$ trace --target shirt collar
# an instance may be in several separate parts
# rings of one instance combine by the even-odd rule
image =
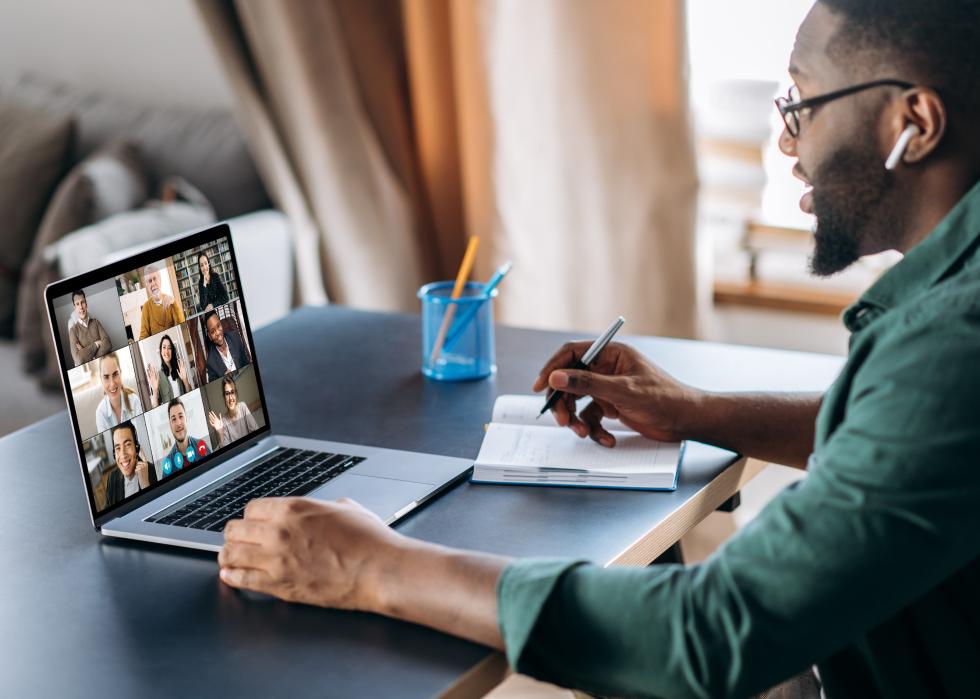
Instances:
[[[974,244],[980,236],[980,182],[977,182],[926,238],[906,254],[904,258],[890,269],[851,306],[844,311],[843,321],[846,327],[853,332],[861,329],[884,312],[920,295],[944,278],[951,269],[960,262],[964,255],[972,251]]]

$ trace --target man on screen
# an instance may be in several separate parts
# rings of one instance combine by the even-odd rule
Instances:
[[[149,295],[148,300],[142,305],[141,312],[140,340],[184,322],[185,318],[182,308],[179,302],[169,295],[162,292],[160,273],[162,265],[152,264],[143,268],[142,274],[145,287]]]
[[[167,457],[176,470],[182,469],[185,464],[196,460],[210,453],[208,445],[204,439],[196,438],[188,435],[186,423],[186,412],[184,404],[178,397],[169,402],[168,412],[169,424],[175,443]]]
[[[107,507],[114,505],[133,495],[154,485],[157,481],[155,469],[142,455],[136,429],[131,421],[126,421],[112,428],[111,436],[113,445],[113,455],[117,468],[110,472],[107,481],[105,494]]]
[[[71,296],[75,311],[76,321],[69,329],[69,341],[71,353],[75,367],[106,354],[112,350],[111,340],[101,323],[95,318],[89,315],[86,294],[81,290],[73,291]]]

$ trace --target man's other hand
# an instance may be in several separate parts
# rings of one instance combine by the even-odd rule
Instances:
[[[686,418],[695,409],[700,395],[698,391],[675,380],[633,348],[621,343],[609,343],[591,364],[588,370],[566,369],[582,357],[591,345],[588,341],[567,343],[547,361],[532,387],[536,393],[547,388],[564,391],[565,395],[553,408],[558,425],[570,427],[579,437],[589,437],[608,448],[614,446],[615,438],[600,424],[603,417],[618,419],[628,427],[649,438],[665,441],[677,441],[686,438]],[[593,399],[581,412],[577,410],[576,400],[587,396]]]
[[[218,557],[221,579],[229,586],[253,590],[290,601],[344,609],[377,610],[378,583],[377,566],[382,561],[395,562],[401,536],[388,527],[373,513],[349,499],[327,502],[303,498],[266,498],[250,501],[246,507],[243,519],[230,521],[224,530],[225,543]]]

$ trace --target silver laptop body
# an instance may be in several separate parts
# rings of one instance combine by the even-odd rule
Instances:
[[[61,363],[61,372],[93,525],[104,535],[216,551],[223,545],[223,532],[154,521],[221,487],[285,448],[345,455],[358,463],[305,495],[323,501],[349,496],[391,524],[469,475],[470,460],[276,434],[271,432],[255,349],[248,323],[228,225],[219,224],[84,274],[52,284],[45,291],[53,340]],[[252,395],[252,431],[226,444],[236,433],[215,430],[209,421],[205,437],[200,415],[227,411],[228,393]],[[84,317],[87,332],[98,319],[110,336],[113,351],[95,358],[69,341],[82,335],[65,329],[77,325],[83,296],[88,308]],[[139,302],[168,310],[179,298],[186,320],[153,333],[153,312],[147,312],[142,333],[136,329]],[[209,312],[199,310],[209,289],[194,284],[195,278],[204,278],[196,255],[208,258],[212,282],[217,275],[225,290],[226,303]],[[223,375],[216,344],[210,343],[212,315],[218,318],[226,351],[234,355],[230,334],[238,337],[239,361]],[[165,356],[169,338],[170,356],[182,355],[186,380],[153,374],[149,368]],[[124,473],[133,461],[147,463],[144,474],[152,470],[157,482],[130,493],[136,472]],[[116,412],[109,395],[128,397],[129,412]],[[154,406],[166,380],[176,398]],[[120,300],[119,323],[113,314],[113,299]],[[93,426],[91,405],[98,399]],[[169,280],[169,293],[158,291]],[[190,437],[195,420],[197,436]]]

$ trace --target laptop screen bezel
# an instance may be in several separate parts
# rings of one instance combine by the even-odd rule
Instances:
[[[192,231],[180,237],[93,270],[52,283],[45,288],[45,299],[51,336],[59,362],[59,369],[73,433],[80,471],[85,489],[92,523],[96,529],[120,515],[130,511],[225,462],[227,458],[240,452],[243,447],[272,432],[256,349],[249,322],[243,284],[230,229],[227,223],[220,223],[200,230]],[[227,236],[232,266],[238,276],[239,294],[244,329],[251,352],[256,383],[265,423],[256,430],[223,447],[204,458],[194,467],[175,474],[145,492],[98,512],[96,506],[94,492],[86,467],[84,447],[72,394],[67,382],[67,367],[72,364],[66,360],[61,336],[55,322],[54,301],[76,289],[87,287],[198,246],[216,241]]]

